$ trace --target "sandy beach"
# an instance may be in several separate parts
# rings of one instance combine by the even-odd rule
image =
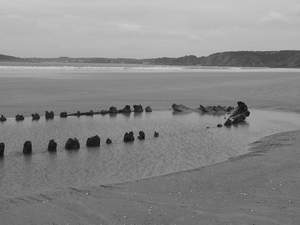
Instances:
[[[300,150],[300,130],[272,135],[255,142],[248,154],[214,165],[194,170],[132,182],[99,187],[73,188],[62,189],[49,193],[42,193],[32,196],[25,196],[21,198],[3,199],[0,204],[0,216],[2,225],[51,224],[80,224],[85,225],[96,224],[194,224],[300,224],[300,218]]]
[[[300,225],[300,0],[231,1],[191,0],[187,1],[107,0],[88,1],[48,0],[0,0],[0,174],[0,225]]]

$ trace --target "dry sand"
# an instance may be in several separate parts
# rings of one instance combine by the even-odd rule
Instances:
[[[220,224],[233,225],[251,224],[262,225],[273,224],[283,225],[291,224],[300,225],[300,131],[277,134],[267,137],[255,143],[249,154],[211,166],[194,170],[127,183],[108,186],[81,188],[83,189],[70,188],[49,193],[45,193],[13,199],[1,199],[0,204],[0,225],[55,224],[85,225],[94,224],[132,224],[136,225],[159,224],[202,224],[207,225]]]

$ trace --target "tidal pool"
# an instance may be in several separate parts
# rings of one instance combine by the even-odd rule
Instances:
[[[22,196],[67,187],[79,187],[93,185],[108,184],[134,180],[202,167],[226,160],[231,157],[237,156],[246,153],[249,148],[249,144],[265,136],[280,132],[300,129],[300,115],[296,113],[251,109],[251,114],[246,124],[230,128],[217,128],[216,124],[224,122],[224,118],[215,116],[205,116],[195,113],[174,115],[171,111],[155,111],[151,113],[109,116],[79,117],[81,118],[71,117],[65,119],[56,117],[53,121],[45,121],[43,116],[40,121],[35,122],[28,117],[22,122],[17,122],[12,118],[8,118],[7,122],[0,124],[0,142],[6,143],[5,156],[0,162],[0,197]],[[144,130],[146,134],[146,141],[137,140],[131,144],[124,144],[122,140],[125,132],[133,130],[137,134],[139,130]],[[76,137],[80,140],[81,146],[80,150],[71,152],[64,150],[64,144],[69,137]],[[86,138],[97,134],[101,137],[101,148],[85,148]],[[23,143],[27,140],[31,140],[33,145],[33,156],[23,156],[22,151]],[[50,139],[55,139],[58,143],[58,150],[56,154],[47,153],[47,144]],[[113,145],[105,145],[106,137],[112,138]],[[153,138],[154,130],[160,133],[159,138]]]

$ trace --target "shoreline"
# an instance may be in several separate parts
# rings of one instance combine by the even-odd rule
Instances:
[[[84,188],[80,189],[70,187],[58,192],[46,193],[41,193],[34,196],[25,196],[14,199],[5,199],[0,208],[0,216],[4,224],[51,224],[156,224],[196,224],[200,222],[207,224],[299,224],[300,220],[300,184],[299,177],[300,167],[298,162],[300,158],[300,152],[296,150],[300,147],[300,130],[280,133],[265,137],[253,143],[249,153],[215,164],[196,169],[123,183]]]
[[[157,64],[145,64],[123,63],[95,63],[81,62],[75,63],[53,62],[10,62],[0,61],[0,69],[51,69],[49,70],[74,69],[82,70],[86,69],[97,70],[102,70],[106,72],[122,71],[127,72],[125,71],[132,72],[129,70],[138,70],[138,72],[168,72],[169,69],[171,73],[172,72],[176,72],[188,71],[192,72],[203,71],[211,71],[248,72],[266,71],[289,72],[299,72],[300,67],[267,67],[235,66],[212,66],[190,65],[179,65]]]

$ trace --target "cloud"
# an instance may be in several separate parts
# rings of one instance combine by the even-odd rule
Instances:
[[[272,11],[270,12],[265,16],[261,18],[261,22],[268,23],[288,23],[290,22],[289,18],[282,13],[281,13],[277,11]]]
[[[300,31],[298,28],[300,24],[300,9],[299,0],[253,0],[249,1],[231,0],[117,0],[0,0],[0,49],[14,55],[25,56],[57,56],[61,55],[76,56],[139,57],[172,56],[186,55],[191,53],[201,55],[208,54],[218,50],[263,49],[291,48],[300,49]]]
[[[120,23],[116,24],[119,29],[123,31],[127,31],[132,32],[140,31],[142,27],[141,25],[133,23]]]

